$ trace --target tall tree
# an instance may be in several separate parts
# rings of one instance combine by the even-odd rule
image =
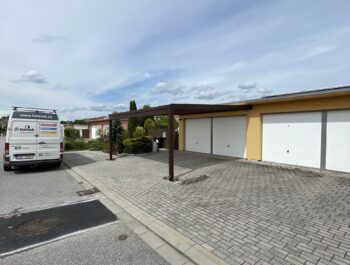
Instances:
[[[132,138],[136,128],[139,124],[140,121],[138,117],[133,117],[135,118],[129,118],[128,125],[128,135],[131,139]],[[130,101],[130,105],[129,109],[130,111],[134,111],[137,110],[137,106],[135,100],[131,100],[133,101]]]
[[[140,126],[144,127],[144,125],[145,121],[149,118],[153,119],[153,117],[151,116],[144,116],[140,117]],[[145,104],[142,109],[149,109],[152,107],[148,104]]]
[[[86,125],[86,120],[82,119],[77,119],[75,120],[74,120],[73,124],[82,125]]]
[[[111,129],[112,134],[112,138],[116,143],[116,148],[118,153],[122,153],[123,151],[123,145],[122,143],[124,139],[124,131],[122,126],[120,120],[113,120],[112,125],[112,131]]]
[[[155,123],[157,128],[168,128],[168,115],[158,115],[160,116],[156,116],[154,117]],[[173,125],[174,129],[178,128],[178,123],[175,118],[174,116],[173,121]]]

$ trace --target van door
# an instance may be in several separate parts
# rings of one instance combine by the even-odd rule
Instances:
[[[57,159],[61,158],[60,157],[60,144],[61,140],[60,133],[60,125],[59,120],[45,120],[37,119],[37,128],[38,133],[37,142],[37,160]]]
[[[29,161],[36,160],[37,156],[37,119],[13,119],[10,125],[11,130],[9,139],[10,149],[10,161]]]

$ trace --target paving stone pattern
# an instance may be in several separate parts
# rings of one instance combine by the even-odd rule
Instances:
[[[65,158],[77,166],[85,159],[80,168],[84,170],[120,193],[133,203],[198,243],[231,264],[350,264],[350,178],[269,166],[226,159],[208,159],[208,157],[188,153],[176,154],[176,174],[184,176],[188,174],[206,174],[210,177],[203,181],[187,185],[162,180],[169,168],[160,154],[125,157],[108,162],[98,154],[94,160],[91,152],[68,153]],[[87,155],[91,161],[87,162]]]

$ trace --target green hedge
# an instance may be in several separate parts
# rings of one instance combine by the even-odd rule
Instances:
[[[82,139],[72,140],[74,139],[65,139],[65,151],[73,151],[84,150],[103,151],[107,151],[109,148],[108,143],[106,143],[103,139],[91,140],[87,142]]]
[[[79,130],[71,127],[68,127],[64,129],[64,134],[66,139],[73,140],[75,140],[81,137],[80,136]]]
[[[103,138],[99,138],[95,140],[93,140],[88,142],[89,148],[89,150],[98,151],[106,151],[110,148],[109,147],[108,143],[105,142]]]
[[[85,150],[89,149],[89,147],[88,143],[82,140],[67,140],[66,138],[65,143],[65,148],[64,146],[65,151],[70,151]]]
[[[131,153],[133,154],[151,152],[152,150],[152,137],[147,136],[143,136],[143,137],[134,138],[130,138],[123,141],[123,144],[125,148],[125,152],[127,153]]]

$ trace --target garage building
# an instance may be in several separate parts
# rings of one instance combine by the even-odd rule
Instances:
[[[181,115],[179,123],[179,149],[189,151],[242,158],[250,160],[258,160],[337,171],[350,172],[350,86],[342,86],[310,91],[265,97],[260,99],[233,103],[231,105],[250,105],[252,109],[223,112]]]

